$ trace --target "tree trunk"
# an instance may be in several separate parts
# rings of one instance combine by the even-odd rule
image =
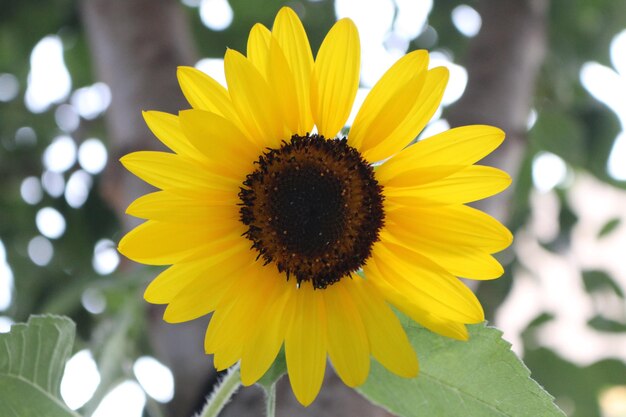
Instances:
[[[180,65],[193,65],[197,59],[185,16],[178,1],[170,0],[82,0],[81,5],[82,16],[92,55],[96,76],[110,87],[112,94],[112,101],[105,118],[108,131],[110,162],[107,172],[103,177],[103,191],[107,200],[118,213],[123,213],[130,202],[149,189],[146,185],[122,169],[118,161],[121,156],[136,150],[154,149],[158,144],[142,119],[141,111],[155,109],[176,113],[179,109],[188,107],[177,84],[176,67]],[[128,215],[120,217],[127,231],[133,224]]]
[[[449,111],[447,117],[452,127],[473,124],[490,124],[501,128],[506,132],[507,138],[502,146],[487,158],[484,163],[502,168],[515,178],[525,153],[528,122],[536,80],[546,51],[546,18],[549,0],[482,0],[477,3],[477,9],[482,19],[482,26],[478,35],[472,40],[464,64],[467,69],[469,78],[466,90],[462,97]],[[508,191],[481,203],[481,208],[503,221],[507,220],[509,215],[508,204],[513,187],[509,187]]]
[[[103,177],[101,192],[110,205],[116,210],[126,231],[137,224],[137,220],[123,214],[131,201],[153,189],[124,170],[118,161],[121,156],[133,151],[157,148],[159,143],[152,135],[142,118],[141,111],[155,109],[175,113],[180,109],[189,107],[178,87],[175,68],[180,65],[193,65],[197,59],[187,20],[179,2],[174,0],[82,0],[81,12],[92,55],[96,76],[110,87],[113,101],[105,116],[109,142],[110,162]],[[174,375],[176,390],[174,399],[167,405],[172,416],[189,416],[201,402],[208,385],[215,376],[212,359],[203,353],[203,337],[207,324],[206,318],[179,325],[168,325],[162,319],[163,309],[159,306],[149,306],[150,341],[156,356],[170,367]],[[129,269],[131,263],[126,263],[125,268]]]

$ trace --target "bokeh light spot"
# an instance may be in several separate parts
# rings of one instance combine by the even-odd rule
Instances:
[[[11,327],[14,323],[14,321],[10,318],[6,316],[0,316],[0,333],[7,333],[10,331]]]
[[[34,146],[37,142],[37,137],[35,132],[33,128],[26,126],[24,126],[17,129],[15,135],[15,142],[17,146],[23,147],[27,147]]]
[[[61,213],[52,207],[44,207],[37,212],[36,217],[36,224],[39,231],[45,237],[52,239],[56,239],[62,236],[65,231],[66,225],[65,219]]]
[[[78,150],[78,160],[81,167],[90,174],[99,174],[105,167],[107,162],[108,156],[107,150],[103,143],[99,139],[93,138],[89,138],[81,144]]]
[[[13,280],[13,274],[11,269],[7,262],[6,257],[6,251],[4,245],[0,239],[0,311],[5,310],[11,305],[14,281]]]
[[[60,388],[62,398],[66,402],[67,406],[73,410],[80,408],[93,396],[101,378],[96,364],[90,351],[86,349],[82,349],[71,357],[66,364],[65,369]]]
[[[74,106],[67,104],[60,104],[55,111],[55,121],[58,127],[65,132],[70,133],[74,131],[78,128],[80,123],[80,119],[76,110]]]
[[[615,141],[610,152],[607,164],[607,170],[609,175],[615,179],[621,181],[626,181],[626,133],[622,132],[615,140]]]
[[[0,76],[0,101],[7,102],[13,100],[17,95],[19,91],[19,83],[16,77],[12,74],[6,73],[2,73]]]
[[[561,157],[549,152],[541,152],[535,156],[532,165],[532,176],[535,187],[541,192],[547,192],[551,190],[555,187],[562,184],[567,179],[567,166]]]
[[[106,298],[102,291],[96,288],[89,288],[82,292],[81,299],[81,303],[85,309],[89,312],[93,314],[101,314],[106,308]]]
[[[43,196],[43,192],[40,180],[37,177],[31,176],[24,179],[21,184],[20,189],[20,193],[23,200],[27,203],[32,205],[36,205],[41,201]]]
[[[146,400],[145,394],[141,387],[136,382],[127,380],[121,383],[111,390],[104,398],[91,417],[141,417]]]
[[[227,28],[231,25],[233,18],[233,11],[227,0],[202,0],[199,7],[200,18],[203,24],[208,28],[215,31],[221,31]]]
[[[137,359],[134,364],[133,369],[135,375],[137,379],[146,393],[156,400],[162,403],[167,403],[173,398],[174,392],[174,379],[170,369],[152,357],[144,356]]]
[[[50,196],[55,197],[59,197],[64,194],[65,184],[65,180],[62,174],[57,172],[47,171],[43,171],[41,183],[42,181],[43,188]]]
[[[460,5],[452,10],[451,17],[454,25],[460,33],[467,37],[472,37],[478,34],[482,25],[482,20],[480,14],[473,8],[467,5]]]
[[[33,263],[39,266],[44,266],[48,265],[52,258],[54,253],[54,249],[51,242],[43,236],[37,236],[32,239],[29,242],[27,250],[29,257]]]
[[[92,178],[86,171],[78,170],[71,174],[66,186],[64,194],[68,205],[74,208],[81,208],[87,199],[92,185]]]
[[[81,117],[90,120],[94,119],[104,112],[110,104],[111,100],[111,94],[110,89],[106,83],[98,82],[90,86],[79,88],[71,95],[71,103]]]
[[[101,239],[96,244],[94,248],[94,253],[92,261],[92,266],[97,273],[101,275],[107,275],[115,271],[120,261],[119,255],[116,249],[114,242],[108,239]]]
[[[404,39],[411,40],[415,38],[423,31],[427,21],[428,16],[432,8],[433,4],[432,0],[422,0],[418,1],[412,0],[395,0],[397,11],[393,28],[395,33]]]
[[[63,59],[63,48],[61,40],[57,35],[51,35],[43,38],[32,50],[30,61],[31,66],[25,98],[26,107],[33,113],[40,113],[48,109],[51,104],[63,101],[69,94],[71,87],[71,78]]]
[[[77,148],[73,139],[70,136],[64,135],[55,138],[52,142],[45,150],[43,154],[43,163],[46,169],[53,172],[64,172],[73,166],[76,161]]]

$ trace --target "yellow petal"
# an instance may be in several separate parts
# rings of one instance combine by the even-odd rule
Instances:
[[[379,291],[370,283],[366,280],[355,280],[350,281],[349,290],[367,331],[371,352],[375,359],[389,370],[398,375],[409,378],[417,375],[419,367],[416,355],[398,319],[386,303]]]
[[[469,339],[469,335],[465,324],[447,320],[441,319],[431,314],[425,314],[418,320],[414,320],[431,331],[440,334],[440,335],[458,340],[465,341]]]
[[[399,98],[404,90],[417,80],[422,80],[418,86],[417,95],[421,90],[424,79],[419,75],[426,72],[429,59],[427,50],[418,50],[410,53],[399,59],[383,76],[375,85],[367,96],[357,114],[351,128],[348,140],[350,145],[360,150],[365,138],[369,136],[376,137],[368,130],[373,127],[381,129],[375,124],[386,115],[390,113],[387,104],[395,95]],[[407,115],[417,97],[416,94],[410,102],[404,103],[403,118]],[[410,95],[402,98],[407,100]],[[389,130],[384,137],[388,137]],[[384,138],[379,136],[378,141]]]
[[[283,343],[287,328],[290,324],[294,314],[295,286],[281,277],[275,276],[279,279],[274,288],[276,293],[271,295],[267,302],[262,305],[257,315],[257,324],[243,348],[241,363],[241,378],[243,385],[247,386],[254,383],[265,374],[274,361]]]
[[[332,138],[343,128],[350,113],[359,84],[360,58],[360,44],[358,32],[353,22],[349,19],[340,19],[331,29],[325,38],[316,57],[311,82],[311,109],[314,120],[320,134],[328,138]]]
[[[395,149],[398,145],[392,142],[390,138],[398,128],[406,124],[413,115],[411,112],[415,102],[424,86],[426,78],[426,72],[421,72],[395,92],[385,104],[384,109],[373,119],[371,124],[367,128],[367,132],[363,133],[364,142],[360,149],[364,155],[374,155],[375,153],[372,148],[384,150],[379,152],[387,152],[387,157],[395,152],[393,150],[385,150],[386,149]],[[407,140],[403,147],[419,133],[418,129],[411,138],[407,133]]]
[[[205,315],[216,309],[225,293],[237,280],[238,275],[247,273],[251,264],[255,261],[248,249],[239,247],[228,252],[230,256],[223,256],[203,263],[193,272],[194,279],[184,278],[187,284],[176,293],[170,300],[163,317],[166,322],[173,323],[178,323],[192,320]],[[151,289],[152,293],[162,295],[164,284],[158,289]]]
[[[436,167],[443,166],[460,167],[472,165],[490,153],[500,145],[504,139],[504,132],[498,128],[482,125],[475,125],[455,128],[420,141],[407,148],[380,166],[376,172],[377,179],[385,184],[397,176],[418,177],[425,167]]]
[[[327,342],[326,337],[327,330],[326,328],[327,318],[322,297],[321,291],[315,290],[308,282],[304,282],[296,293],[294,317],[286,335],[285,344],[286,361],[290,383],[297,399],[302,405],[307,406],[314,400],[320,390],[325,371]]]
[[[398,181],[398,177],[392,181],[393,185],[385,183],[384,196],[415,197],[421,202],[425,200],[437,204],[463,204],[483,199],[498,193],[507,188],[511,183],[511,177],[505,172],[493,167],[472,165],[443,178],[425,184],[413,185],[410,179],[406,178],[402,181]]]
[[[363,270],[370,281],[376,284],[377,289],[383,293],[385,298],[389,300],[393,305],[416,322],[422,325],[428,329],[444,336],[454,338],[460,340],[467,340],[468,336],[465,326],[461,323],[445,319],[438,317],[431,312],[421,308],[412,297],[410,292],[404,292],[400,289],[394,287],[385,281],[382,274],[378,269],[374,263],[370,262]]]
[[[146,194],[138,198],[130,204],[126,211],[127,214],[140,218],[172,223],[183,223],[206,224],[215,218],[224,219],[237,220],[239,216],[238,208],[228,205],[210,205],[206,202],[198,199],[189,198],[166,191],[158,191],[152,193]]]
[[[212,351],[214,365],[217,371],[223,371],[236,363],[240,358],[242,354],[243,344],[246,335],[244,329],[233,325],[232,314],[237,313],[236,306],[233,306],[224,317],[222,321],[223,325],[219,334],[221,335],[220,346]],[[213,315],[207,331],[207,336],[211,329],[211,325],[218,314],[225,310],[219,309]]]
[[[214,354],[222,346],[226,343],[224,335],[224,329],[230,314],[233,310],[236,304],[234,302],[238,294],[234,293],[233,289],[244,289],[242,281],[244,281],[245,275],[233,277],[233,284],[226,291],[225,296],[222,296],[218,305],[210,320],[205,336],[204,345],[205,353],[210,354]]]
[[[326,311],[328,319],[328,349],[329,357],[337,373],[345,384],[351,387],[355,387],[364,383],[368,376],[370,364],[370,350],[366,331],[361,316],[350,293],[352,289],[348,278],[344,278],[339,282],[332,285],[323,290]],[[362,278],[354,278],[360,280]]]
[[[302,135],[312,132],[313,122],[310,105],[310,92],[311,74],[313,66],[313,58],[309,42],[305,31],[298,17],[292,9],[284,6],[278,13],[275,19],[273,27],[273,34],[284,52],[295,81],[295,89],[299,111],[300,122],[297,134]]]
[[[268,63],[268,82],[271,88],[275,93],[275,97],[281,109],[284,122],[288,129],[290,135],[298,133],[301,116],[299,114],[300,109],[298,99],[295,80],[284,53],[275,37],[271,38]]]
[[[267,79],[267,76],[269,49],[271,34],[268,28],[258,22],[252,28],[249,35],[247,45],[247,57],[249,60],[262,75]]]
[[[468,323],[476,323],[484,320],[484,314],[482,308],[475,295],[458,279],[433,262],[419,254],[404,247],[385,240],[385,243],[377,242],[372,260],[383,275],[384,280],[398,291],[413,300],[422,309],[449,320]]]
[[[384,188],[385,192],[389,189],[396,187],[413,187],[433,182],[457,173],[467,167],[466,165],[437,165],[439,166],[413,167],[410,171],[390,173],[387,169],[382,174],[378,172],[382,166],[375,170],[375,175],[377,180]]]
[[[226,260],[241,261],[245,261],[245,256],[255,259],[252,254],[244,253],[242,259],[240,247],[234,246],[223,252],[217,252],[199,259],[189,261],[187,260],[177,263],[159,274],[148,286],[144,293],[144,298],[149,302],[155,304],[164,304],[168,303],[184,288],[189,284],[204,275],[205,271],[215,267],[215,265]]]
[[[364,158],[369,161],[381,161],[399,152],[409,144],[419,133],[426,125],[432,117],[439,106],[449,77],[449,73],[446,67],[437,67],[427,72],[424,85],[406,118],[400,123],[384,138],[377,138],[373,136],[367,135],[362,146]],[[385,123],[393,122],[393,118],[387,117],[383,119]]]
[[[456,276],[464,278],[479,280],[488,280],[498,278],[505,272],[500,263],[491,255],[484,252],[461,247],[456,248],[440,247],[429,245],[425,246],[412,248],[417,252],[419,252]]]
[[[244,301],[253,298],[259,299],[264,296],[275,280],[264,279],[269,270],[257,262],[253,262],[237,273],[230,276],[231,285],[218,305],[209,325],[204,344],[206,353],[214,353],[219,350],[234,337],[239,338],[241,334],[240,329],[248,330],[256,325],[249,320],[238,323],[232,323],[232,319],[241,315],[243,310],[247,308]],[[249,301],[255,303],[257,301]]]
[[[450,206],[446,207],[408,207],[386,212],[386,220],[390,223],[387,229],[391,234],[401,230],[411,235],[430,241],[455,246],[474,247],[490,253],[501,251],[510,245],[513,238],[511,232],[498,221],[484,212],[468,206]]]
[[[234,122],[238,120],[236,111],[231,101],[227,90],[220,84],[212,78],[198,69],[191,67],[182,66],[178,68],[177,75],[183,93],[193,108],[208,111],[222,116]]]
[[[140,218],[177,223],[184,223],[203,224],[210,223],[212,218],[236,220],[239,218],[239,212],[237,208],[232,205],[213,205],[209,206],[206,201],[184,197],[165,191],[159,191],[141,196],[130,204],[126,211],[127,214]]]
[[[395,242],[411,250],[421,254],[452,274],[459,277],[484,280],[489,279],[494,279],[500,277],[505,271],[498,261],[485,250],[470,246],[457,246],[422,238],[421,236],[409,233],[399,227],[388,225],[388,230],[389,236],[393,236]]]
[[[282,140],[289,139],[287,130],[282,119],[282,113],[271,89],[259,71],[242,54],[229,48],[225,55],[225,73],[230,95],[233,103],[248,135],[268,147],[279,148]]]
[[[144,293],[144,299],[150,303],[157,304],[166,304],[185,286],[190,282],[197,278],[201,269],[202,265],[206,263],[205,259],[178,263],[171,266],[161,273],[149,284]]]
[[[254,170],[253,163],[264,150],[264,144],[252,142],[237,126],[230,121],[216,114],[198,110],[188,110],[180,113],[180,124],[183,131],[189,140],[213,164],[218,164],[221,171],[230,172],[239,183],[244,180],[246,175]]]
[[[194,159],[201,159],[202,155],[199,154],[197,149],[191,144],[180,128],[178,117],[167,113],[155,111],[144,111],[142,114],[146,123],[150,129],[163,144],[176,153]]]
[[[223,296],[223,300],[218,307],[210,324],[205,341],[205,350],[214,353],[214,364],[219,371],[232,365],[242,357],[244,347],[258,325],[258,313],[264,304],[274,302],[273,290],[278,280],[281,276],[275,272],[254,262],[251,268],[246,271],[237,282],[233,284]],[[218,319],[219,326],[212,328],[213,318]],[[254,287],[254,291],[249,290]]]
[[[207,167],[199,164],[193,160],[169,153],[150,151],[141,151],[129,154],[119,159],[124,167],[143,180],[156,187],[165,190],[172,190],[197,192],[201,190],[217,189],[237,192],[240,182],[236,179],[208,172]]]
[[[242,233],[243,225],[238,225],[234,222],[222,221],[220,227],[199,227],[195,225],[166,223],[149,220],[138,226],[123,237],[119,243],[118,250],[128,258],[140,263],[152,265],[170,265],[187,258],[200,251],[214,240],[228,235],[235,236],[235,233]]]
[[[214,365],[217,371],[220,372],[224,371],[232,366],[240,360],[242,349],[242,345],[237,342],[230,342],[230,344],[228,347],[218,351],[214,355]],[[242,338],[244,336],[242,332],[241,334]]]
[[[176,188],[174,187],[164,191],[168,197],[172,195],[172,199],[176,198],[195,201],[199,206],[193,210],[201,210],[201,205],[205,205],[208,207],[222,207],[227,206],[231,208],[242,202],[238,196],[238,190],[234,187],[225,190],[213,189]],[[157,207],[148,207],[140,201],[136,204],[141,204],[140,210],[133,203],[132,212],[127,211],[128,214],[141,218],[165,221],[176,223],[189,223],[186,219],[172,218],[173,215],[180,216],[180,211],[174,214],[165,207],[161,210]],[[200,215],[200,211],[193,212]],[[142,200],[141,196],[138,200]],[[150,197],[146,197],[149,201]],[[200,220],[200,216],[196,219]]]

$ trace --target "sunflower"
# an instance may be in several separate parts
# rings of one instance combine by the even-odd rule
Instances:
[[[148,303],[167,304],[163,319],[172,323],[189,321],[213,312],[206,334],[205,349],[220,371],[240,361],[242,384],[252,385],[268,371],[284,344],[289,381],[299,402],[308,406],[319,393],[328,357],[343,383],[354,388],[368,377],[371,356],[400,377],[415,377],[419,371],[416,355],[392,306],[435,333],[462,340],[469,338],[465,325],[485,320],[478,298],[456,277],[484,280],[500,277],[504,270],[492,255],[511,244],[512,234],[494,218],[464,204],[498,193],[510,184],[509,175],[497,169],[473,164],[495,149],[504,140],[504,132],[491,126],[467,126],[453,129],[410,145],[439,107],[449,74],[444,67],[429,69],[427,51],[413,51],[396,62],[370,91],[355,119],[347,137],[337,137],[348,117],[359,85],[360,45],[357,29],[350,19],[339,20],[327,34],[314,60],[302,22],[290,8],[278,12],[272,30],[258,23],[250,31],[246,55],[227,49],[224,61],[227,89],[195,68],[182,67],[177,71],[180,85],[192,108],[174,115],[153,111],[143,113],[149,128],[173,153],[145,151],[129,154],[120,160],[128,170],[160,190],[134,200],[126,212],[146,221],[122,238],[118,250],[130,259],[145,264],[170,266],[152,281],[144,293]]]

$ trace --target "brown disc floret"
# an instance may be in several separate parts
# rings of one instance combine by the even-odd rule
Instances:
[[[382,188],[376,180],[371,165],[365,161],[357,150],[349,146],[346,139],[327,139],[319,135],[294,136],[278,149],[270,149],[258,158],[256,170],[248,175],[243,183],[239,196],[241,200],[240,219],[248,228],[245,234],[266,264],[274,263],[280,272],[285,272],[288,278],[293,275],[299,283],[310,280],[315,288],[321,289],[358,270],[370,256],[373,243],[378,240],[378,234],[384,223]]]

